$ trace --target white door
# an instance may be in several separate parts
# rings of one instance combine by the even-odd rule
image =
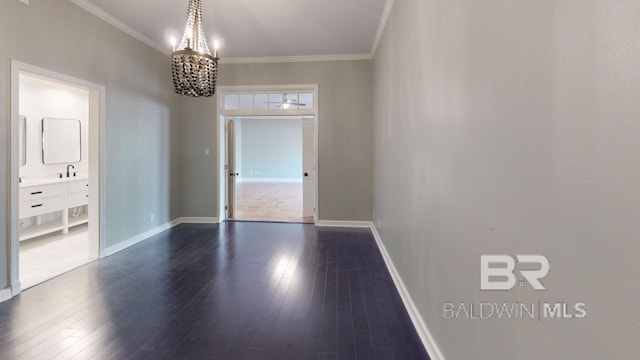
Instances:
[[[226,150],[227,154],[227,162],[226,166],[227,180],[227,203],[226,208],[227,212],[226,216],[229,220],[235,218],[236,176],[237,178],[236,166],[235,121],[232,119],[228,119],[226,126],[226,142],[227,146]]]
[[[218,183],[220,184],[219,193],[219,200],[218,204],[219,208],[218,212],[220,220],[221,221],[228,219],[227,208],[227,180],[228,176],[227,171],[228,167],[228,163],[226,151],[227,147],[227,136],[226,132],[227,126],[227,121],[226,117],[222,116],[218,124],[219,128],[218,130],[220,135],[219,162]]]
[[[303,217],[313,217],[314,215],[316,206],[314,193],[316,177],[316,165],[314,162],[314,150],[315,128],[315,120],[303,120]]]

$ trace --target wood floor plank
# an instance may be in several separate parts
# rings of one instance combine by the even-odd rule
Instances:
[[[297,183],[285,182],[240,182],[236,184],[236,199],[235,220],[263,221],[300,222],[313,223],[313,217],[303,217],[303,186],[302,182]]]
[[[429,359],[404,307],[370,231],[358,229],[317,228],[313,225],[246,222],[230,222],[217,225],[180,225],[110,257],[95,262],[23,292],[20,296],[0,304],[0,359],[78,360],[163,359],[348,359]]]

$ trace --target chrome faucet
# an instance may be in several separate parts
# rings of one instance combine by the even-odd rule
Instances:
[[[74,169],[75,171],[75,169],[74,165],[69,164],[67,167],[66,174],[67,179],[69,176],[70,178],[70,173],[69,169],[70,167]]]

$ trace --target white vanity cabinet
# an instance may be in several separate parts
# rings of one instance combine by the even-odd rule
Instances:
[[[41,183],[26,185],[21,184],[19,192],[19,216],[21,220],[20,240],[24,240],[53,232],[65,230],[63,224],[61,217],[57,218],[43,220],[43,215],[59,212],[64,212],[66,205],[65,183],[61,182],[54,183]],[[27,222],[22,220],[31,217],[35,217],[33,223],[26,226],[21,225]]]
[[[63,179],[47,180],[26,184],[20,184],[19,196],[20,237],[21,241],[51,233],[60,231],[65,235],[70,227],[86,223],[88,219],[87,211],[79,212],[74,212],[73,208],[88,205],[88,178],[64,178]]]
[[[72,209],[79,206],[88,205],[89,189],[89,184],[88,179],[82,179],[80,180],[71,180],[67,182],[67,208],[68,222],[67,226],[70,227],[82,224],[87,223],[88,219],[88,211],[77,215],[73,213]]]
[[[62,210],[65,206],[65,198],[64,183],[53,184],[47,184],[24,187],[21,187],[19,192],[20,200],[20,217],[35,216],[55,211]]]

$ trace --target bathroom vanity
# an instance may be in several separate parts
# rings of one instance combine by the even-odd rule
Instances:
[[[89,182],[87,177],[69,177],[67,178],[43,179],[29,180],[20,184],[19,193],[20,241],[29,239],[47,234],[61,231],[62,234],[68,234],[69,228],[89,222],[87,209],[89,192]]]

